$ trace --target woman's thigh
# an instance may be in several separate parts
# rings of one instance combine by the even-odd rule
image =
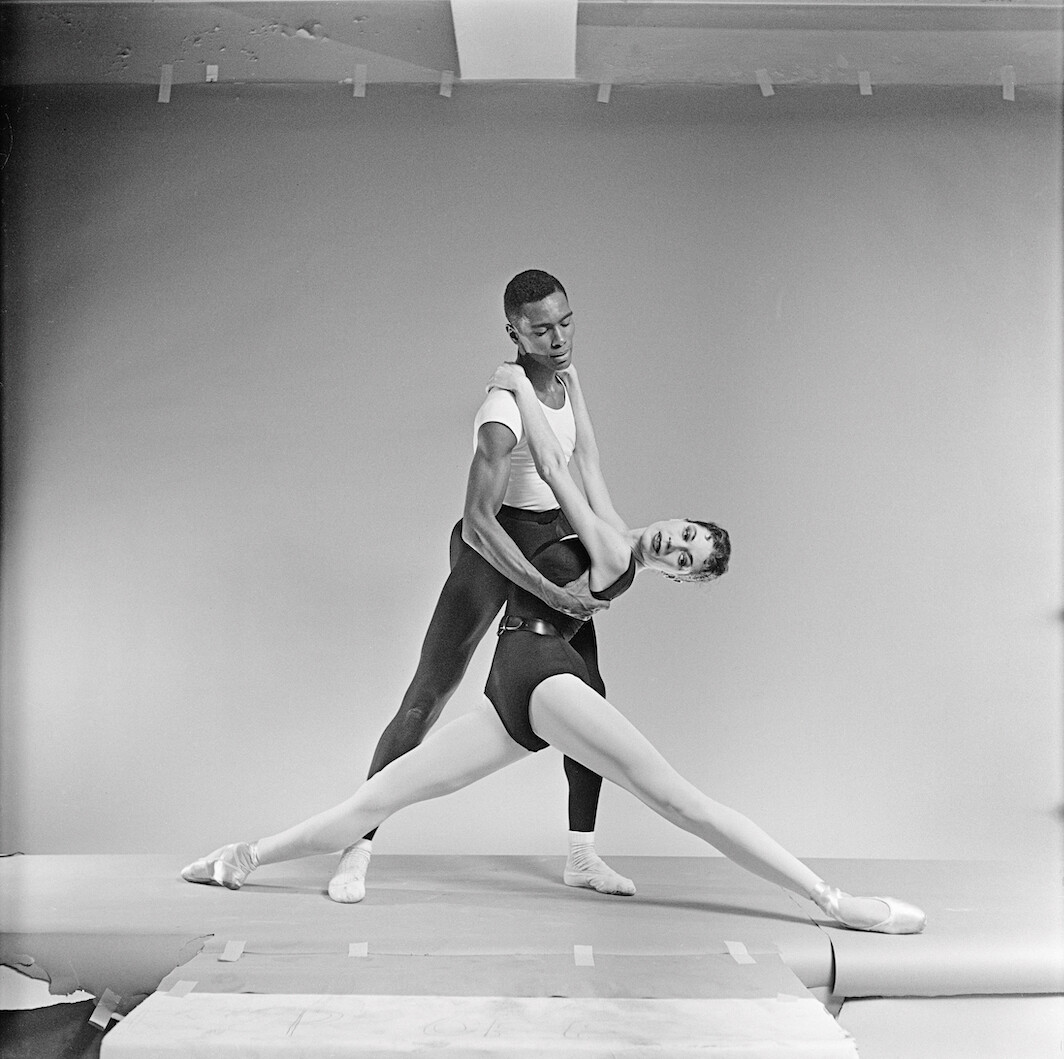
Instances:
[[[571,674],[559,674],[548,678],[536,687],[530,702],[530,721],[536,734],[564,753],[658,809],[701,794],[681,777],[644,735],[601,695]]]
[[[494,711],[486,701],[469,712],[445,724],[437,726],[420,745],[395,760],[371,778],[363,787],[364,796],[387,807],[391,811],[406,805],[452,793],[528,755],[529,751],[515,743],[505,730]]]

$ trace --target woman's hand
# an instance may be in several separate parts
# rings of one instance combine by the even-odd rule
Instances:
[[[498,366],[486,389],[499,388],[516,393],[523,384],[531,385],[523,369],[516,362],[506,362]]]
[[[567,385],[574,386],[579,386],[579,380],[577,371],[575,365],[571,363],[568,367],[557,372],[557,374]]]

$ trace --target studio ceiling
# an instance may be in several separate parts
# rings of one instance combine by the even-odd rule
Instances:
[[[158,83],[164,67],[175,85],[206,81],[276,83],[377,83],[472,84],[485,81],[569,81],[594,85],[702,84],[715,86],[852,84],[1001,85],[1004,69],[1018,86],[1061,85],[1064,0],[974,2],[795,0],[778,4],[753,0],[453,0],[387,0],[238,0],[226,3],[89,0],[61,3],[8,0],[1,3],[5,84],[64,83]]]

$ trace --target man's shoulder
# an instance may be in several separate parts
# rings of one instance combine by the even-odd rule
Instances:
[[[500,422],[512,428],[516,427],[515,433],[520,436],[521,421],[520,412],[513,394],[507,390],[493,388],[487,393],[478,410],[475,417],[475,430],[487,422]]]
[[[506,408],[517,408],[516,398],[511,391],[496,387],[492,387],[486,394],[481,404],[481,409],[488,408],[493,409],[497,407]]]

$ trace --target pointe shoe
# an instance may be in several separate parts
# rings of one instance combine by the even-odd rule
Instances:
[[[888,909],[888,916],[881,921],[871,925],[858,924],[846,918],[840,910],[840,901],[844,895],[836,888],[822,882],[816,886],[811,898],[820,908],[838,922],[851,929],[889,934],[916,934],[922,932],[926,924],[926,914],[918,907],[903,901],[886,897],[876,897],[870,899],[882,902]]]
[[[241,842],[221,847],[205,857],[191,863],[181,870],[181,877],[189,882],[223,886],[235,890],[240,888],[254,869],[259,865],[256,851],[250,844]]]

